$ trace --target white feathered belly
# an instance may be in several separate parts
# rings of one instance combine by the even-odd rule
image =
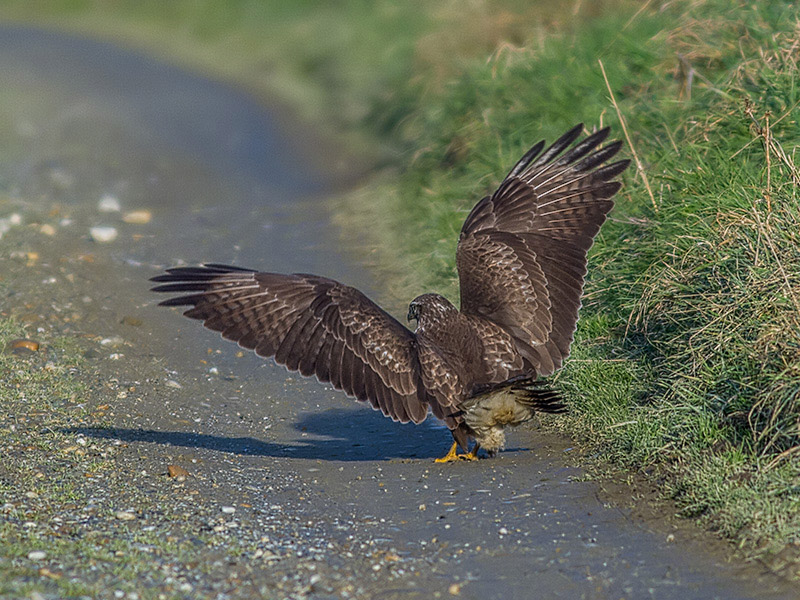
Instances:
[[[471,398],[464,402],[461,407],[464,412],[464,420],[467,426],[473,431],[477,442],[488,452],[492,454],[503,448],[505,444],[505,437],[504,428],[508,426],[516,426],[531,419],[534,414],[530,407],[519,402],[516,397],[520,392],[511,388],[504,388]]]

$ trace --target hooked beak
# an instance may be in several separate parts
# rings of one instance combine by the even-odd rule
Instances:
[[[418,306],[414,304],[410,304],[408,312],[407,319],[409,322],[413,320],[418,320]]]

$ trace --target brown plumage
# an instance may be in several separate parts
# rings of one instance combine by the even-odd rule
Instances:
[[[612,180],[630,164],[625,160],[604,165],[622,147],[618,140],[599,148],[609,133],[604,128],[571,147],[583,129],[579,124],[545,150],[542,141],[523,156],[492,195],[482,199],[470,212],[461,230],[456,256],[461,298],[460,311],[439,294],[423,294],[410,303],[408,318],[418,321],[414,333],[408,329],[356,289],[317,275],[262,273],[243,268],[213,264],[169,269],[166,274],[152,278],[158,292],[190,292],[160,303],[167,306],[192,306],[184,314],[199,321],[225,338],[304,375],[313,376],[371,405],[395,421],[421,423],[430,411],[449,427],[458,445],[467,450],[471,439],[477,441],[470,454],[460,456],[474,459],[480,446],[492,455],[504,445],[504,427],[529,420],[536,411],[557,412],[565,410],[558,394],[542,387],[536,378],[553,374],[568,355],[576,326],[586,267],[586,254],[613,204],[611,199],[622,184]],[[455,444],[445,459],[456,459]]]

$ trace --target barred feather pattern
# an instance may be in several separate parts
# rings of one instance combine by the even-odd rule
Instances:
[[[155,278],[155,291],[180,294],[160,304],[189,307],[184,314],[221,333],[223,337],[306,376],[313,376],[372,406],[396,421],[420,423],[430,411],[448,425],[458,443],[465,447],[471,436],[481,442],[479,431],[497,426],[481,424],[478,414],[488,414],[512,397],[517,403],[512,424],[529,419],[529,411],[560,412],[563,408],[559,394],[538,388],[536,379],[560,368],[569,351],[576,326],[587,265],[587,252],[613,205],[612,198],[622,185],[614,180],[630,163],[626,160],[605,164],[620,151],[621,141],[602,145],[610,132],[606,127],[576,143],[584,126],[577,125],[548,147],[540,141],[519,160],[494,192],[476,204],[462,226],[456,255],[461,301],[460,311],[438,294],[423,294],[410,303],[409,318],[417,319],[417,330],[412,332],[356,289],[318,275],[269,273],[219,264],[174,268]],[[497,448],[503,437],[495,431],[491,448]]]
[[[304,375],[313,376],[362,401],[367,401],[395,421],[420,423],[428,413],[427,394],[421,389],[415,337],[411,332],[357,290],[326,278],[313,275],[261,273],[220,265],[207,265],[203,267],[175,268],[152,280],[162,283],[153,290],[163,292],[198,292],[161,302],[167,306],[193,306],[184,313],[187,317],[203,321],[205,326],[220,333],[225,338]]]
[[[460,282],[461,310],[464,314],[483,318],[496,324],[511,336],[523,364],[515,371],[498,370],[494,379],[522,375],[546,376],[558,369],[568,355],[577,322],[587,263],[586,254],[613,204],[612,198],[622,184],[611,180],[627,168],[630,161],[624,160],[601,166],[620,151],[621,143],[617,141],[598,148],[608,135],[609,128],[602,129],[569,148],[580,135],[583,125],[577,125],[544,151],[544,143],[537,144],[516,164],[493,194],[482,199],[469,214],[462,228],[457,251],[457,264]]]

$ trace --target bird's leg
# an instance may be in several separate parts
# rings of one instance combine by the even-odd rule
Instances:
[[[478,460],[478,452],[480,448],[480,444],[476,442],[472,449],[469,453],[462,455],[458,457],[465,460],[474,461]]]
[[[443,457],[435,459],[435,463],[446,463],[453,462],[459,460],[460,456],[456,452],[458,445],[458,443],[454,441],[452,446],[447,454]]]

